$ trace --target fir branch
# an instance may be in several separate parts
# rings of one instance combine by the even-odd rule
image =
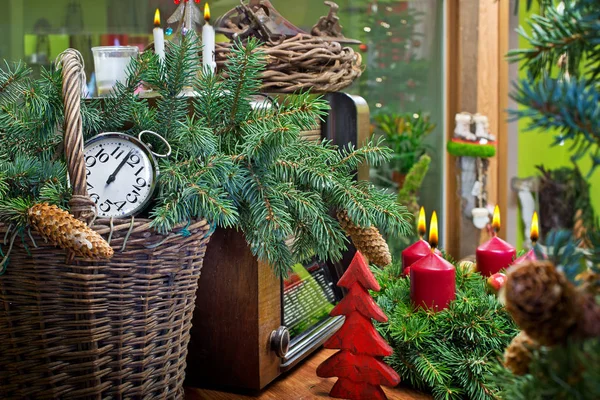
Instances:
[[[222,95],[229,111],[229,115],[227,123],[227,130],[246,120],[246,118],[251,112],[251,107],[248,99],[253,95],[259,93],[261,84],[260,76],[266,65],[264,53],[259,49],[260,43],[252,37],[248,42],[243,44],[240,40],[235,42],[232,50],[232,54],[226,65],[228,79],[224,81]]]
[[[433,361],[433,357],[424,352],[419,352],[417,358],[413,361],[417,373],[421,375],[427,384],[432,387],[442,385],[443,392],[447,392],[447,391],[444,385],[446,381],[448,381],[450,377],[448,367],[442,363]]]
[[[371,222],[385,233],[396,237],[409,235],[413,230],[411,221],[413,216],[406,207],[398,204],[396,200],[395,195],[381,191],[373,185],[367,182],[359,182],[354,185],[365,194],[368,201],[368,206],[371,211]]]
[[[223,96],[222,82],[220,81],[219,76],[212,73],[208,70],[203,69],[201,74],[195,85],[195,90],[200,94],[195,97],[194,105],[195,115],[199,118],[205,121],[206,126],[214,131],[218,130],[226,119],[224,117],[227,111]]]
[[[518,28],[518,33],[530,43],[532,48],[512,50],[508,54],[509,62],[523,62],[533,76],[537,77],[555,68],[559,59],[566,57],[567,62],[563,62],[562,70],[573,76],[578,76],[581,72],[578,67],[586,59],[597,59],[598,55],[596,39],[600,28],[597,22],[600,18],[600,8],[597,3],[579,0],[572,2],[563,2],[562,10],[558,8],[558,4],[546,4],[543,15],[533,14],[528,22],[531,31],[530,35],[523,27]],[[600,65],[593,63],[589,64],[595,78],[600,72]]]
[[[157,88],[158,93],[162,96],[157,102],[157,120],[158,130],[166,140],[170,140],[180,127],[178,121],[184,121],[188,114],[188,101],[183,91],[191,89],[194,85],[199,66],[197,38],[193,32],[184,36],[180,44],[171,43],[165,58],[165,69],[162,68],[162,64],[157,57],[150,59],[150,71],[156,71],[152,74],[147,72],[149,83]]]
[[[191,159],[208,157],[217,153],[220,147],[220,142],[218,137],[214,135],[212,130],[208,127],[205,120],[186,117],[186,122],[181,122],[179,128],[173,133],[172,145],[182,153],[188,155]]]
[[[19,91],[19,100],[0,107],[0,132],[4,132],[4,139],[0,147],[0,158],[12,159],[19,153],[29,157],[40,157],[45,160],[49,160],[54,153],[54,148],[61,139],[55,132],[55,128],[60,124],[62,113],[62,105],[60,92],[53,81],[42,78],[38,80],[29,80],[26,86],[22,86]]]
[[[4,69],[0,69],[0,106],[20,101],[21,95],[26,87],[27,81],[31,73],[31,69],[26,65],[20,62],[12,67],[6,60],[4,63]]]
[[[243,197],[250,206],[250,212],[251,218],[255,221],[263,221],[256,224],[257,229],[267,232],[272,232],[280,238],[285,239],[292,234],[292,220],[285,205],[282,198],[276,194],[269,180],[261,170],[249,163],[247,165],[250,176],[247,187],[244,190],[247,195]]]
[[[344,172],[349,173],[355,170],[363,163],[367,163],[372,167],[376,167],[390,160],[393,153],[389,147],[383,146],[384,138],[380,137],[381,138],[372,138],[366,141],[363,146],[357,149],[351,144],[341,150],[341,159],[332,166],[333,170],[342,169]]]
[[[339,259],[346,247],[347,239],[345,234],[334,219],[329,215],[326,205],[317,193],[298,190],[291,183],[278,185],[275,190],[282,195],[294,220],[299,222],[295,228],[292,251],[297,260],[306,260],[315,255],[325,259]]]
[[[225,228],[234,226],[238,218],[238,213],[233,203],[228,197],[225,191],[221,188],[215,188],[205,185],[197,185],[191,184],[182,193],[182,199],[191,210],[189,214],[192,218],[199,219],[205,218],[212,221]]]
[[[5,174],[4,173],[0,173],[0,199],[1,199],[5,198],[10,188]]]
[[[594,150],[591,155],[593,165],[592,170],[600,163],[600,153],[598,148],[600,144],[600,93],[592,81],[584,77],[567,80],[560,80],[547,78],[537,81],[531,79],[519,82],[511,96],[514,100],[528,108],[509,111],[514,118],[527,118],[530,122],[528,129],[555,129],[559,132],[555,136],[554,146],[566,140],[572,142],[573,158],[576,160],[589,153],[590,148]]]
[[[245,142],[241,150],[241,154],[247,157],[247,159],[257,163],[266,164],[272,164],[286,148],[288,148],[299,140],[299,131],[297,126],[293,125],[289,125],[285,126],[276,124],[272,125],[262,124],[254,125],[246,125],[242,127],[242,131],[245,136]]]
[[[278,120],[281,125],[296,125],[300,131],[306,131],[314,129],[317,126],[320,119],[324,118],[329,107],[328,103],[321,97],[312,98],[315,96],[305,93],[301,93],[294,96],[287,97],[275,107],[264,107],[254,111],[251,119],[246,120],[246,124],[259,123]]]
[[[44,202],[50,204],[56,205],[64,209],[67,209],[70,198],[71,200],[72,193],[71,189],[67,186],[66,181],[61,182],[57,179],[47,182],[41,186],[39,193],[39,201]]]
[[[27,211],[33,206],[33,202],[30,199],[22,197],[16,197],[14,198],[7,198],[0,200],[0,221],[5,223],[12,224],[18,229],[20,229],[26,226],[28,220]]]

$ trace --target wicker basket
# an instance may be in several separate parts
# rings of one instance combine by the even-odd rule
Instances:
[[[161,235],[151,230],[147,219],[97,220],[92,227],[108,240],[116,253],[111,261],[101,262],[73,258],[64,251],[44,243],[43,239],[34,233],[15,240],[10,256],[10,264],[0,280],[0,399],[182,399],[186,357],[198,279],[211,230],[206,221],[195,221],[167,235]],[[77,216],[89,216],[91,200],[87,197],[82,149],[81,117],[79,112],[81,63],[75,54],[69,53],[63,57],[63,91],[65,106],[65,151],[74,195],[71,210]],[[4,237],[4,255],[8,248],[6,239],[13,236],[9,227],[0,225],[0,239]]]

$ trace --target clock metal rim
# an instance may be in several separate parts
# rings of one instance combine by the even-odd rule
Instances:
[[[83,152],[85,155],[85,149],[89,146],[102,141],[116,138],[125,140],[130,142],[139,148],[148,158],[152,167],[151,170],[152,182],[149,189],[148,195],[144,201],[140,202],[138,206],[130,212],[125,213],[113,218],[126,218],[134,216],[144,210],[150,202],[156,189],[157,184],[157,180],[160,174],[158,162],[156,158],[149,148],[141,141],[134,137],[120,132],[104,132],[89,139],[84,143]],[[112,217],[101,217],[109,220]]]

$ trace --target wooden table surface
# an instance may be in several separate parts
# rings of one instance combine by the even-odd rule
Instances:
[[[336,352],[334,350],[322,349],[284,376],[274,382],[258,395],[231,394],[213,390],[190,388],[186,388],[186,400],[245,400],[249,399],[272,400],[305,400],[327,398],[330,390],[337,378],[326,379],[317,377],[315,372],[318,365],[327,358]],[[384,388],[389,400],[431,400],[430,396],[413,390],[400,387],[391,389]]]

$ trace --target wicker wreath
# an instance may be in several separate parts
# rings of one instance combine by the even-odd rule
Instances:
[[[353,83],[362,73],[362,57],[350,47],[344,47],[338,42],[324,40],[320,38],[307,35],[298,35],[277,43],[263,45],[260,49],[267,55],[267,68],[262,76],[263,80],[262,91],[269,93],[292,93],[302,91],[314,93],[324,93],[340,91]],[[230,53],[233,43],[216,43],[216,59],[218,68],[226,75],[225,65]]]

